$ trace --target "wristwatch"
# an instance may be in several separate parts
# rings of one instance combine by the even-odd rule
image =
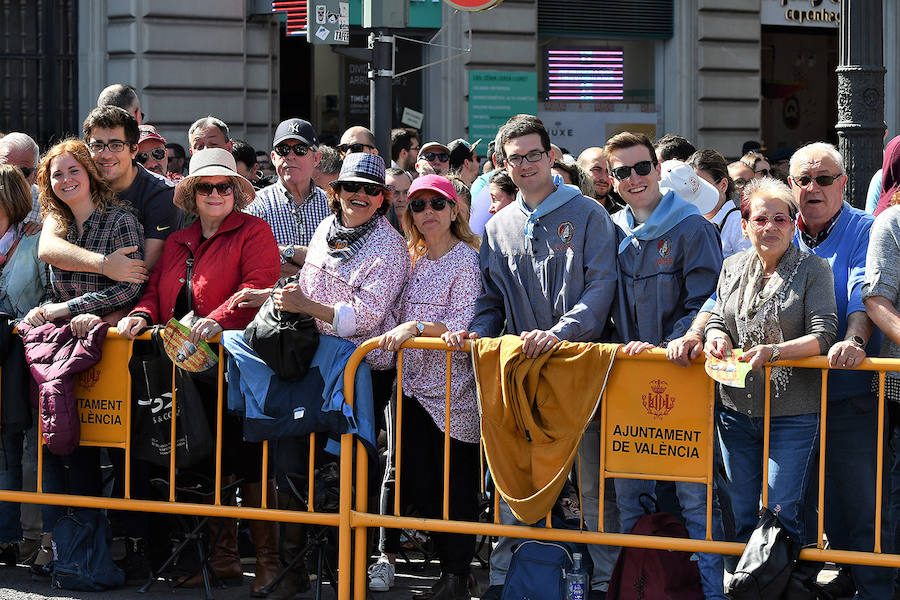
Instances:
[[[293,262],[293,258],[295,254],[295,249],[293,245],[288,245],[282,250],[281,255],[287,264],[288,263]]]
[[[773,363],[778,361],[780,357],[780,351],[777,345],[773,344],[770,346],[772,350],[772,356],[769,362]]]
[[[425,329],[425,325],[422,321],[417,321],[415,326],[416,328],[417,333],[417,337],[423,335]]]
[[[865,348],[865,341],[860,336],[856,335],[854,335],[848,340],[855,344],[861,348]]]

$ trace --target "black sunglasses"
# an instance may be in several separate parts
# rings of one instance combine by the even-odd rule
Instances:
[[[793,176],[789,177],[794,181],[794,183],[801,187],[807,187],[813,180],[821,187],[827,187],[833,184],[835,180],[841,177],[841,174],[835,175],[826,174],[813,177],[807,175],[797,176],[798,177]]]
[[[135,157],[136,162],[140,164],[145,164],[150,157],[158,161],[163,160],[166,156],[166,148],[156,148],[148,152],[138,152]]]
[[[274,152],[282,157],[287,157],[292,151],[298,156],[305,156],[310,151],[310,147],[303,144],[297,144],[293,145],[280,145],[275,147]]]
[[[769,176],[771,171],[768,169],[762,169],[754,171],[755,174],[760,174],[764,176]]]
[[[376,147],[363,143],[353,143],[351,144],[342,144],[337,147],[340,152],[345,154],[349,152],[350,153],[356,153],[363,152],[365,148],[374,149]]]
[[[641,161],[632,166],[620,166],[610,170],[610,172],[618,181],[623,181],[629,178],[631,173],[632,169],[640,176],[644,176],[648,175],[656,164],[656,161]]]
[[[435,211],[442,211],[446,206],[448,202],[446,198],[438,196],[428,198],[418,198],[411,200],[408,204],[409,208],[414,212],[418,213],[424,211],[426,207],[426,204],[430,202],[431,208]]]
[[[204,182],[196,183],[196,190],[197,194],[205,196],[211,195],[214,188],[220,196],[230,196],[233,192],[233,185],[229,182],[214,184]]]
[[[449,158],[449,154],[443,153],[426,152],[421,155],[426,161],[431,162],[435,161],[435,159],[443,163],[448,162]]]
[[[357,192],[362,188],[367,196],[375,196],[383,192],[383,187],[378,184],[372,184],[356,182],[341,182],[340,185],[342,190],[344,190],[352,194]]]
[[[16,168],[18,168],[26,180],[27,179],[28,179],[35,169],[33,168],[19,166]]]

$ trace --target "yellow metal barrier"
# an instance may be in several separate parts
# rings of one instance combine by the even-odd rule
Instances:
[[[714,403],[714,382],[704,374],[702,358],[685,370],[668,362],[663,350],[650,350],[632,358],[619,351],[601,405],[600,478],[617,477],[696,482],[707,484],[707,528],[705,540],[683,539],[603,532],[603,481],[600,485],[598,531],[559,529],[545,528],[499,524],[497,514],[498,494],[494,494],[494,523],[450,521],[448,517],[449,445],[449,415],[444,427],[443,517],[437,520],[400,515],[402,392],[402,372],[403,350],[399,350],[397,360],[398,377],[396,418],[394,515],[382,515],[368,511],[367,464],[362,460],[356,469],[356,507],[350,506],[350,464],[342,463],[340,558],[342,574],[350,567],[350,537],[355,541],[353,595],[349,578],[341,576],[339,598],[365,598],[367,529],[371,527],[397,528],[610,545],[740,555],[745,547],[742,543],[711,540]],[[884,456],[884,431],[880,426],[877,436],[876,531],[873,552],[823,549],[825,427],[827,419],[827,359],[821,356],[777,363],[782,366],[822,369],[822,373],[817,546],[802,550],[800,559],[893,567],[900,567],[900,555],[881,553],[882,468]],[[639,433],[650,427],[665,428],[669,432],[662,435],[677,442],[663,452],[660,445],[655,453],[656,464],[643,461],[653,453],[645,439],[640,451],[624,445],[623,425],[633,425]],[[900,360],[866,359],[858,369],[879,372],[879,423],[884,423],[884,371],[900,371]],[[446,416],[450,414],[450,351],[441,339],[415,338],[403,343],[403,347],[447,352]],[[344,386],[348,401],[352,398],[355,370],[367,353],[378,346],[380,337],[363,343],[349,360],[344,376]],[[770,415],[767,385],[763,456],[768,456]],[[762,481],[767,482],[768,461],[764,459]],[[771,380],[771,366],[764,367],[767,382]],[[762,485],[762,502],[766,504],[767,486]],[[468,342],[463,351],[472,352]]]

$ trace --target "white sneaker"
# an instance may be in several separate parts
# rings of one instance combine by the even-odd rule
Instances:
[[[383,592],[388,591],[394,585],[395,573],[395,567],[389,561],[387,557],[381,556],[377,562],[371,565],[368,569],[368,589],[372,591]]]

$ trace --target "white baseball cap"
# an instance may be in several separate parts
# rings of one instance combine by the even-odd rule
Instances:
[[[665,194],[667,190],[672,190],[685,200],[698,208],[701,214],[707,214],[715,208],[719,201],[719,192],[712,184],[700,177],[690,165],[678,160],[669,160],[662,163],[661,168],[662,172],[660,183],[661,192]]]

